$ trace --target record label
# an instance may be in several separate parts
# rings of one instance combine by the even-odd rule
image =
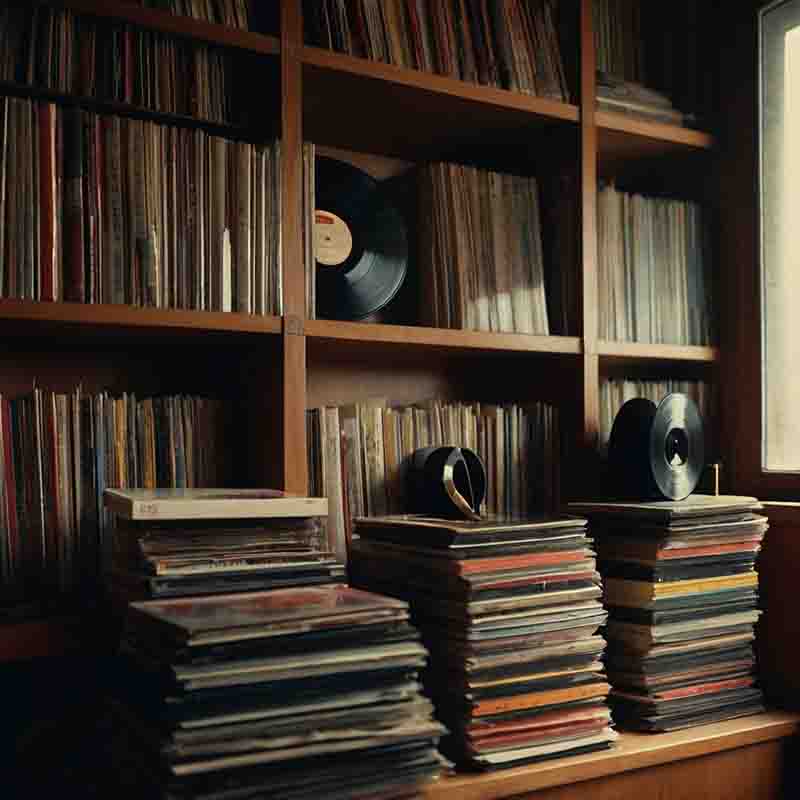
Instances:
[[[349,227],[345,221],[333,212],[317,209],[315,213],[314,236],[314,253],[316,261],[320,264],[326,266],[340,266],[349,258],[353,248],[353,238]]]

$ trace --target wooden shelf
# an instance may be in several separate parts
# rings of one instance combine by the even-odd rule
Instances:
[[[420,160],[442,158],[470,147],[488,152],[499,146],[512,149],[513,153],[502,153],[503,157],[530,160],[536,155],[535,129],[573,130],[577,141],[579,113],[577,106],[496,88],[467,83],[456,79],[353,57],[314,47],[304,47],[299,55],[303,66],[304,120],[304,137],[317,143]]]
[[[607,362],[624,363],[671,362],[681,362],[701,364],[713,364],[719,360],[719,351],[717,347],[701,346],[658,344],[601,340],[597,347],[600,358]]]
[[[664,734],[621,733],[615,749],[598,753],[546,761],[533,765],[475,776],[446,777],[429,786],[424,796],[429,800],[492,800],[527,794],[536,790],[565,785],[686,759],[790,736],[800,731],[800,713],[772,711],[765,713]]]
[[[641,119],[630,115],[606,111],[597,111],[595,115],[598,137],[598,160],[601,164],[623,160],[633,160],[670,155],[700,154],[713,149],[715,144],[714,139],[710,134],[689,128]]]
[[[308,339],[329,343],[357,343],[364,345],[382,346],[387,350],[414,347],[425,348],[425,352],[432,351],[508,352],[577,355],[581,353],[581,343],[578,337],[542,336],[514,333],[497,333],[481,331],[440,329],[436,328],[322,320],[308,320],[305,324],[305,332]]]
[[[282,318],[227,312],[150,309],[123,305],[40,302],[23,300],[3,299],[0,303],[0,329],[47,335],[64,332],[107,335],[113,333],[129,336],[157,334],[165,336],[216,333],[251,335],[278,334],[282,331]]]

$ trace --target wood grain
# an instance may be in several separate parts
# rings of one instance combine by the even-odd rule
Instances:
[[[716,144],[714,137],[705,132],[663,123],[649,121],[619,113],[598,110],[595,115],[598,134],[597,152],[599,161],[604,165],[645,158],[657,158],[695,152],[712,150]]]
[[[56,330],[91,331],[106,334],[109,330],[129,332],[132,336],[137,332],[161,332],[180,331],[201,333],[210,332],[258,334],[279,334],[282,329],[282,320],[277,317],[228,312],[155,309],[122,305],[43,302],[11,299],[0,299],[0,326],[10,331],[16,328],[29,330],[33,323],[37,329],[47,332]]]
[[[712,755],[602,778],[573,785],[548,789],[518,797],[517,800],[582,800],[590,796],[592,800],[637,800],[656,797],[663,800],[777,800],[790,796],[786,793],[784,776],[786,763],[784,742],[776,741],[747,747]]]
[[[512,333],[498,333],[481,331],[441,329],[437,328],[323,320],[308,320],[305,326],[306,336],[317,340],[342,341],[379,344],[392,346],[481,351],[511,351],[562,354],[577,354],[581,352],[580,340],[576,337],[546,336]]]
[[[800,504],[765,504],[765,511],[770,521],[770,526],[765,536],[758,562],[760,602],[764,612],[758,624],[756,644],[760,676],[765,692],[772,702],[784,708],[800,709],[800,616],[797,612],[796,600],[798,579],[800,572]]]
[[[577,133],[578,110],[576,106],[552,100],[464,82],[451,78],[357,58],[306,46],[302,51],[304,88],[303,101],[304,124],[307,137],[318,144],[386,155],[413,161],[466,158],[475,160],[485,165],[506,163],[522,170],[544,157],[552,158],[553,149],[566,132]]]
[[[716,363],[719,359],[719,348],[710,346],[677,345],[599,340],[597,346],[597,351],[604,361],[618,360],[631,362],[642,361],[660,362],[681,361],[701,363]]]
[[[622,733],[615,749],[605,752],[554,760],[479,776],[446,778],[431,786],[426,793],[427,800],[492,800],[498,798],[527,796],[549,798],[594,797],[595,780],[626,773],[633,773],[614,785],[599,784],[600,798],[647,797],[672,798],[732,798],[780,797],[776,751],[772,748],[747,750],[748,746],[770,743],[795,734],[800,727],[800,715],[775,711],[749,717],[663,734]],[[698,774],[685,765],[695,763],[687,760],[719,753],[726,754],[717,763],[731,766],[743,758],[749,759],[745,772],[736,772],[736,783],[725,782],[723,771],[714,770],[714,780],[719,782],[717,793],[704,794],[701,787],[708,787],[711,777],[707,775],[699,785],[695,783],[697,775],[711,768],[712,761],[707,761]],[[758,787],[763,777],[764,783],[755,795],[739,794],[735,786],[741,780],[745,788]],[[578,784],[570,793],[539,794],[540,790]],[[646,776],[650,769],[675,762],[680,765]],[[646,783],[654,793],[637,794]],[[671,794],[657,790],[657,786],[670,787]]]

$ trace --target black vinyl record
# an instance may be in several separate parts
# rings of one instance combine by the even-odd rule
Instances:
[[[481,457],[468,448],[444,446],[416,449],[409,460],[406,479],[410,509],[415,513],[452,518],[465,518],[479,519],[487,487],[486,472]]]
[[[663,497],[678,500],[686,498],[694,491],[701,477],[704,465],[705,452],[702,421],[696,405],[688,396],[680,393],[673,393],[664,398],[657,408],[650,434],[650,449],[654,480]]]
[[[622,405],[614,421],[609,442],[608,456],[615,492],[624,497],[634,499],[660,499],[683,500],[693,492],[701,477],[705,455],[702,419],[694,402],[685,394],[673,393],[665,397],[658,406],[646,398],[634,398]]]
[[[400,288],[406,275],[408,259],[408,240],[406,226],[401,215],[388,199],[380,182],[350,164],[322,156],[315,160],[315,195],[314,250],[316,265],[316,311],[320,318],[347,320],[363,319],[378,311],[391,301]]]

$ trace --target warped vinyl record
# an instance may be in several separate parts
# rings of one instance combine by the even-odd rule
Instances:
[[[615,418],[610,436],[608,456],[615,492],[624,497],[634,499],[648,499],[653,498],[679,500],[685,499],[694,491],[701,477],[705,455],[702,419],[695,403],[685,394],[673,393],[666,396],[658,405],[646,398],[634,398],[623,404]]]
[[[321,156],[315,160],[315,193],[314,252],[316,264],[316,292],[317,314],[321,318],[357,320],[367,317],[383,308],[397,293],[405,279],[408,259],[408,237],[405,223],[400,213],[388,200],[380,182],[348,163]]]

